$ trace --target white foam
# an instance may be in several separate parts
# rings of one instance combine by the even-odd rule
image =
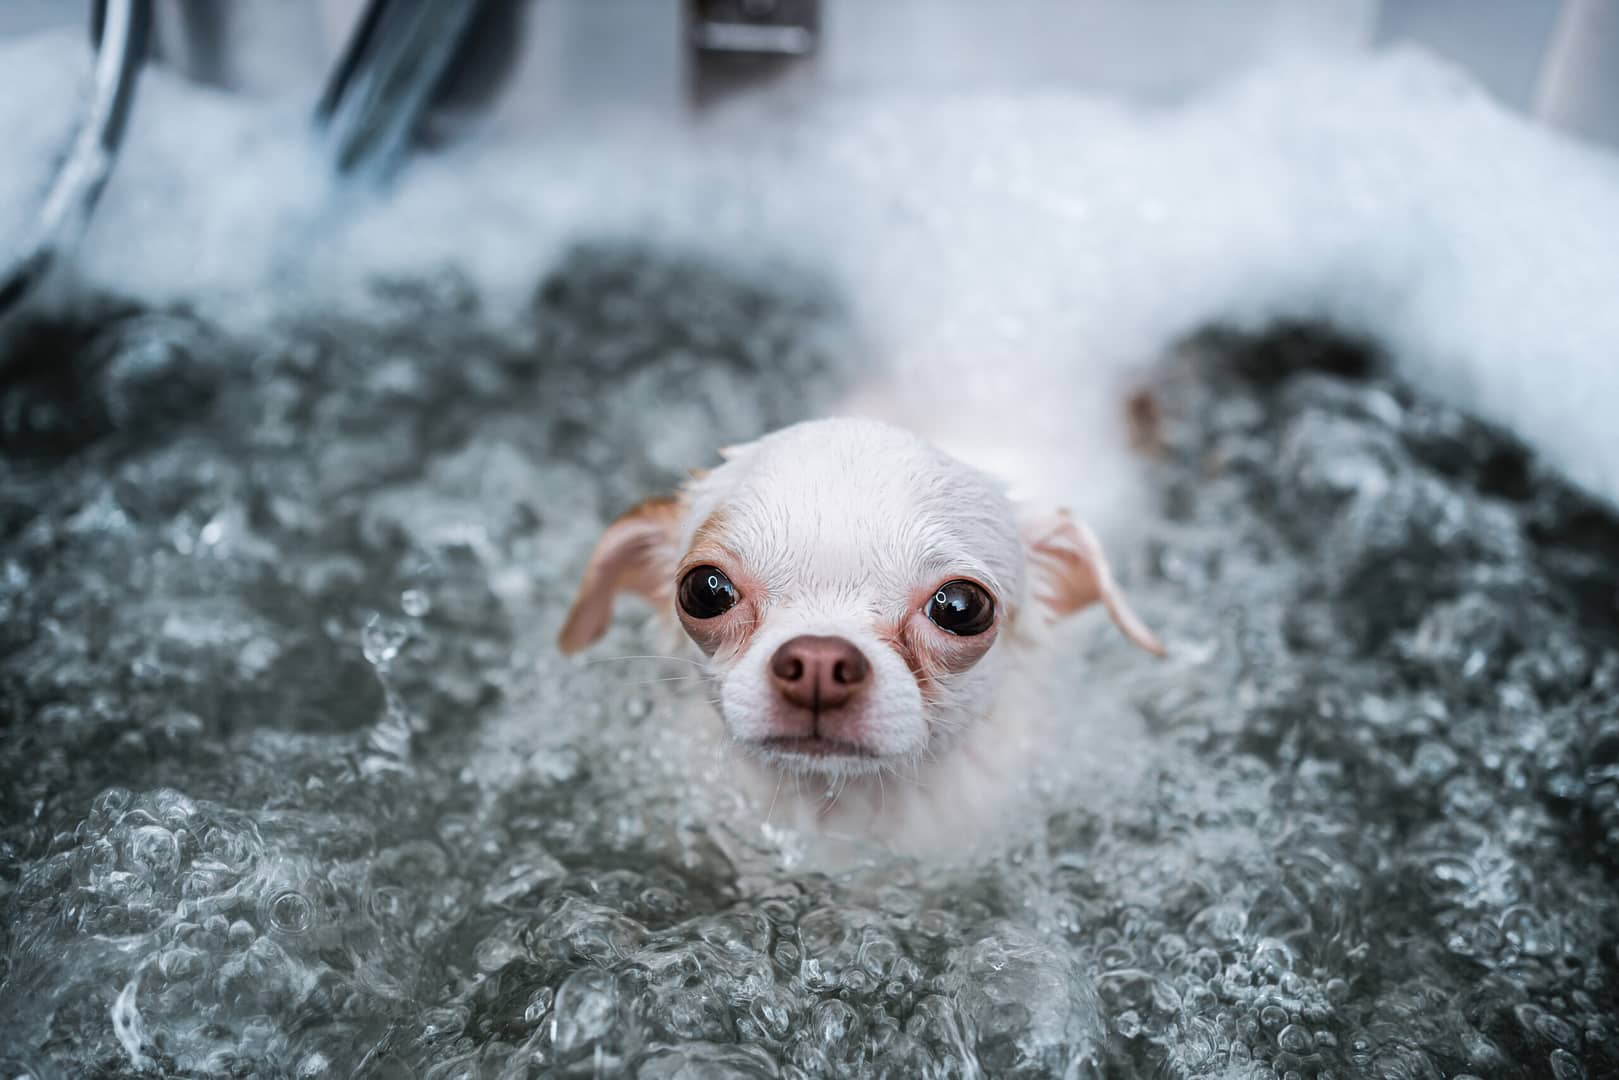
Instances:
[[[327,189],[300,103],[256,104],[213,95],[154,70],[144,80],[126,150],[83,252],[89,279],[157,300],[187,297],[244,320],[320,298],[361,298],[366,274],[460,263],[499,311],[519,303],[566,242],[602,232],[668,239],[748,259],[785,256],[822,268],[848,288],[875,354],[907,382],[990,396],[1052,446],[1075,426],[1073,402],[1138,370],[1180,336],[1212,320],[1251,325],[1281,316],[1326,315],[1382,340],[1420,383],[1517,430],[1578,482],[1619,503],[1619,430],[1606,415],[1619,401],[1619,159],[1535,127],[1495,105],[1451,70],[1418,54],[1399,53],[1270,68],[1179,108],[1149,110],[1076,95],[754,102],[690,131],[620,119],[539,132],[524,146],[461,147],[453,156],[419,159],[388,197]],[[38,104],[70,98],[86,64],[76,35],[6,43],[0,57],[9,82],[32,90],[0,101],[0,132],[31,155],[50,142],[61,111]],[[0,186],[0,226],[17,222],[32,188],[12,172]]]

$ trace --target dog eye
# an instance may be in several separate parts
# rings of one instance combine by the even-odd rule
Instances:
[[[722,571],[712,566],[698,566],[687,572],[680,584],[678,591],[678,602],[682,610],[690,617],[701,620],[715,618],[732,608],[738,601],[738,591]]]
[[[982,586],[968,580],[955,580],[941,585],[925,606],[924,613],[939,628],[954,635],[973,636],[983,633],[991,627],[994,620],[994,600]]]

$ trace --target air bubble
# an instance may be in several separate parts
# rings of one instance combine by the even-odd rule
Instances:
[[[474,960],[480,970],[486,972],[498,971],[524,955],[524,950],[515,942],[503,936],[493,935],[480,941],[473,951]]]
[[[1586,1080],[1587,1072],[1576,1057],[1569,1050],[1558,1048],[1550,1054],[1549,1060],[1552,1076],[1557,1080]]]
[[[283,934],[296,935],[305,933],[313,927],[315,919],[315,907],[309,898],[297,890],[288,889],[277,893],[268,900],[266,907],[268,922],[272,930]]]
[[[778,1040],[786,1039],[791,1029],[793,1012],[793,998],[786,992],[777,988],[770,988],[757,995],[749,1006],[749,1014],[768,1037]]]
[[[524,1019],[526,1023],[531,1025],[538,1024],[551,1009],[554,999],[554,992],[548,987],[542,987],[534,995],[524,1010]]]
[[[384,618],[380,615],[373,615],[366,623],[362,633],[362,651],[367,662],[380,670],[386,670],[410,638],[410,630],[403,625]]]
[[[125,857],[129,866],[138,872],[168,880],[177,872],[181,858],[178,843],[172,831],[157,825],[146,825],[135,829],[129,834],[125,847]]]
[[[584,969],[568,977],[558,989],[555,1001],[554,1042],[559,1058],[565,1061],[575,1060],[603,1041],[618,1023],[616,986],[609,974],[595,969]]]

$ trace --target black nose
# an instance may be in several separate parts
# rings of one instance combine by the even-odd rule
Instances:
[[[839,708],[856,696],[870,680],[870,664],[858,648],[842,637],[805,635],[791,639],[777,649],[769,664],[771,680],[778,693],[791,703],[814,710]]]

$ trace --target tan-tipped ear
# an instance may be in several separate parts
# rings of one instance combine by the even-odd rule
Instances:
[[[672,586],[671,577],[678,557],[675,548],[680,508],[678,498],[662,497],[645,500],[609,524],[594,548],[580,584],[579,590],[559,635],[558,644],[562,652],[570,655],[599,640],[610,624],[615,594],[628,589],[655,603],[667,597]]]
[[[1088,526],[1073,519],[1065,510],[1040,518],[1026,533],[1035,580],[1035,595],[1054,616],[1069,616],[1100,600],[1114,623],[1131,642],[1154,655],[1165,656],[1164,646],[1133,609],[1113,577],[1099,540]]]

